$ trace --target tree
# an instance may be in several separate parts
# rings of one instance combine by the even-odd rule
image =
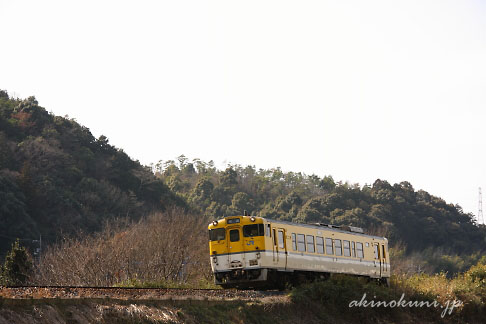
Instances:
[[[18,238],[13,245],[11,251],[7,254],[3,268],[2,272],[3,282],[7,285],[22,285],[26,283],[33,270],[32,258],[25,248],[25,247],[20,246],[20,241]]]
[[[249,212],[253,211],[254,207],[255,208],[252,200],[249,195],[243,192],[238,192],[233,196],[232,200],[232,204],[231,207],[233,208],[236,213],[242,215],[245,210]]]
[[[211,195],[213,191],[214,187],[213,183],[206,177],[201,177],[195,185],[192,191],[190,198],[199,208],[205,209],[211,202]]]
[[[333,190],[336,186],[336,185],[332,177],[333,176],[326,176],[320,181],[319,186],[324,190],[329,191]]]

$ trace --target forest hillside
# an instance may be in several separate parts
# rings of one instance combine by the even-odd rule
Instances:
[[[363,227],[369,232],[387,236],[392,243],[400,242],[406,246],[408,252],[419,251],[430,248],[462,254],[486,249],[486,227],[477,225],[472,214],[464,213],[461,207],[447,202],[422,190],[415,190],[409,182],[404,181],[393,185],[384,180],[377,179],[372,185],[363,185],[335,182],[331,176],[306,175],[299,172],[284,172],[279,168],[264,170],[250,166],[230,165],[224,170],[217,170],[212,162],[207,163],[197,159],[190,162],[183,155],[176,160],[162,161],[152,166],[158,178],[162,179],[170,189],[182,196],[193,208],[210,217],[221,215],[241,215],[246,210],[253,215],[301,223],[320,223]]]
[[[471,262],[475,262],[486,249],[486,227],[476,225],[473,215],[464,212],[460,207],[422,190],[416,190],[406,181],[394,184],[378,179],[371,186],[337,182],[330,176],[307,175],[300,172],[283,172],[280,168],[258,169],[254,166],[229,165],[223,170],[217,169],[212,161],[206,162],[199,159],[188,160],[183,154],[175,160],[162,161],[150,166],[144,166],[133,160],[121,149],[113,147],[104,135],[96,139],[89,130],[72,119],[53,115],[39,105],[34,96],[24,100],[10,98],[6,91],[0,91],[0,220],[0,254],[4,254],[16,237],[23,239],[25,244],[41,236],[48,243],[80,230],[88,234],[100,231],[104,223],[114,218],[125,217],[134,220],[153,212],[164,211],[170,206],[181,207],[208,219],[216,219],[223,216],[243,214],[245,210],[253,215],[302,223],[322,223],[363,227],[367,232],[387,236],[393,246],[399,246],[403,253],[438,251],[442,254],[466,256],[475,256]]]
[[[15,238],[20,238],[24,245],[36,247],[38,243],[32,245],[32,241],[42,236],[43,243],[51,243],[57,240],[61,234],[71,234],[77,231],[90,233],[101,230],[103,225],[107,220],[117,217],[127,217],[134,220],[153,211],[166,209],[169,205],[185,207],[185,202],[172,191],[147,168],[132,159],[122,150],[110,145],[105,135],[95,139],[88,128],[67,117],[55,116],[39,105],[34,96],[24,100],[9,98],[7,91],[0,91],[0,260]]]

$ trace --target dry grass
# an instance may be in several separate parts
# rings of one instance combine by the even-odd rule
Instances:
[[[59,244],[51,247],[43,256],[36,275],[33,281],[38,284],[49,285],[109,286],[117,284],[143,282],[171,282],[196,283],[211,277],[208,255],[208,248],[206,228],[207,221],[203,218],[190,215],[179,209],[173,209],[166,212],[153,214],[143,219],[139,223],[129,224],[121,221],[107,225],[101,233],[89,236],[80,236],[76,238],[67,238]]]

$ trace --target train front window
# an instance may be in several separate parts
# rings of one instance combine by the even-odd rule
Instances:
[[[255,224],[251,225],[247,225],[243,226],[243,236],[245,237],[264,236],[264,228],[263,224]]]
[[[224,228],[220,228],[216,229],[213,229],[209,230],[209,233],[210,241],[215,241],[224,240],[225,238],[225,232]]]
[[[236,230],[230,230],[229,237],[230,235],[230,241],[232,242],[236,242],[240,240],[240,237],[239,230],[235,229]]]

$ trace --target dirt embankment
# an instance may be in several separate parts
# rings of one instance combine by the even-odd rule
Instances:
[[[229,290],[172,289],[80,288],[0,288],[0,324],[21,323],[153,323],[238,323],[253,322],[252,318],[259,310],[249,310],[253,308],[270,309],[275,305],[288,303],[289,299],[286,294],[278,292],[245,291]]]
[[[285,293],[276,291],[235,290],[211,289],[187,289],[165,288],[141,288],[91,287],[0,287],[0,298],[15,299],[43,299],[50,298],[65,299],[88,298],[106,298],[128,300],[139,299],[150,300],[184,300],[188,299],[195,300],[250,300],[259,299],[272,296],[285,296]]]
[[[374,312],[368,309],[359,312],[355,310],[337,311],[331,305],[313,302],[294,302],[286,293],[272,292],[226,290],[168,289],[143,289],[55,288],[0,288],[0,324],[63,323],[187,323],[191,324],[208,323],[245,323],[274,324],[278,322],[311,324],[332,323],[340,324],[361,323],[365,324],[386,323],[408,324],[413,323],[464,323],[457,317],[440,318],[440,312],[424,310],[420,311],[409,309],[393,313],[386,310]],[[468,323],[483,323],[474,321]]]

